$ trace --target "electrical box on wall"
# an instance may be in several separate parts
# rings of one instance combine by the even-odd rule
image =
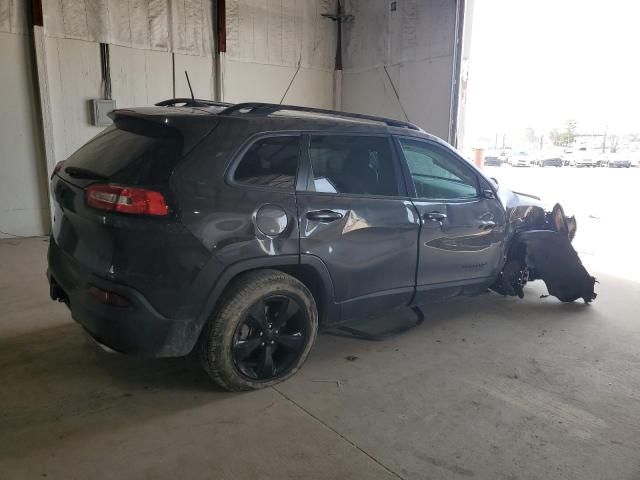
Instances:
[[[108,117],[108,113],[116,108],[115,100],[107,99],[90,99],[91,115],[92,125],[99,126],[108,126],[112,124],[112,120]]]

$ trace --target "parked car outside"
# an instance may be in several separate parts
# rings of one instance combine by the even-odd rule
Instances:
[[[484,161],[484,165],[487,166],[496,166],[501,167],[502,163],[499,157],[494,155],[488,155],[490,156],[485,156]]]
[[[408,122],[301,107],[256,103],[232,105],[200,100],[174,99],[153,107],[116,110],[109,114],[115,123],[56,166],[50,181],[55,213],[48,255],[48,276],[52,299],[66,303],[73,317],[96,341],[118,352],[160,357],[183,356],[195,350],[210,378],[228,390],[250,390],[272,385],[292,376],[306,360],[319,330],[398,307],[418,306],[433,300],[484,293],[492,285],[505,294],[520,289],[529,277],[522,257],[511,261],[510,274],[503,276],[507,253],[518,234],[529,233],[525,241],[534,241],[541,229],[553,235],[565,218],[545,209],[539,199],[502,188],[461,157],[452,147]],[[558,238],[569,246],[571,235]],[[592,290],[583,295],[587,302],[594,296]]]
[[[511,165],[514,167],[531,167],[531,157],[527,151],[521,151],[514,154],[511,158]]]
[[[620,153],[610,153],[607,157],[606,162],[606,166],[610,168],[628,168],[632,166],[631,161],[628,154]]]
[[[560,156],[556,155],[548,155],[546,156],[542,156],[539,163],[541,167],[562,167],[563,165],[563,160]]]
[[[572,160],[572,165],[578,168],[587,167],[596,167],[596,161],[594,152],[587,150],[584,146],[575,151]]]
[[[598,152],[593,154],[594,160],[594,166],[599,167],[604,167],[607,165],[608,159],[611,154],[610,152]]]

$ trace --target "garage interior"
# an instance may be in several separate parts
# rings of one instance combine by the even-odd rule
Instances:
[[[541,281],[528,285],[525,300],[491,294],[427,307],[425,322],[408,333],[378,343],[321,335],[304,368],[289,381],[269,389],[237,395],[217,390],[193,358],[149,359],[109,354],[101,350],[72,319],[65,305],[51,302],[45,274],[47,245],[51,222],[48,182],[53,167],[105,127],[93,125],[89,101],[110,96],[118,108],[151,105],[166,98],[190,96],[184,74],[187,70],[196,97],[229,102],[262,101],[343,110],[408,120],[456,146],[464,135],[464,107],[473,7],[469,0],[273,0],[86,0],[32,1],[0,0],[0,247],[2,319],[0,329],[0,478],[221,478],[547,479],[551,478],[640,479],[640,347],[638,255],[615,248],[628,217],[613,205],[596,202],[588,192],[603,191],[601,183],[586,178],[579,216],[578,251],[599,281],[595,304],[562,304],[548,297]],[[607,182],[606,195],[622,205],[634,204],[634,177]],[[542,186],[539,192],[552,198],[563,193],[563,182]],[[624,234],[637,239],[637,227],[624,227]],[[105,44],[110,74],[104,77]]]

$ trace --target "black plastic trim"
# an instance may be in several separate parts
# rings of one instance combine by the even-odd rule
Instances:
[[[291,254],[256,258],[237,262],[226,268],[217,279],[196,319],[196,325],[197,337],[200,332],[215,310],[216,305],[222,294],[231,281],[238,275],[252,270],[268,268],[279,269],[277,268],[296,265],[309,265],[316,271],[322,280],[324,291],[324,311],[328,318],[339,318],[340,314],[339,309],[334,300],[335,296],[333,283],[328,270],[323,261],[317,256],[305,254],[299,255]]]
[[[287,111],[315,113],[323,115],[353,119],[371,121],[386,124],[387,126],[405,128],[418,131],[423,131],[419,127],[409,122],[402,121],[381,117],[355,113],[331,110],[300,106],[275,104],[256,102],[250,102],[248,103],[242,103],[231,106],[220,112],[218,115],[229,115],[237,113],[242,113],[241,110],[248,110],[247,113],[261,115],[265,116],[280,111]]]

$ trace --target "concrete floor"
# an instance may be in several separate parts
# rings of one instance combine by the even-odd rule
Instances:
[[[546,292],[543,283],[530,284],[524,301],[491,294],[428,308],[426,322],[415,330],[385,342],[373,343],[322,335],[304,368],[293,379],[273,389],[243,394],[229,394],[215,389],[194,359],[151,360],[108,354],[96,347],[72,320],[65,306],[50,302],[44,274],[47,242],[43,239],[0,240],[0,443],[0,479],[44,478],[65,479],[107,478],[324,479],[640,479],[640,286],[639,279],[597,271],[599,297],[591,307],[579,303],[564,305],[553,298],[538,298]]]

